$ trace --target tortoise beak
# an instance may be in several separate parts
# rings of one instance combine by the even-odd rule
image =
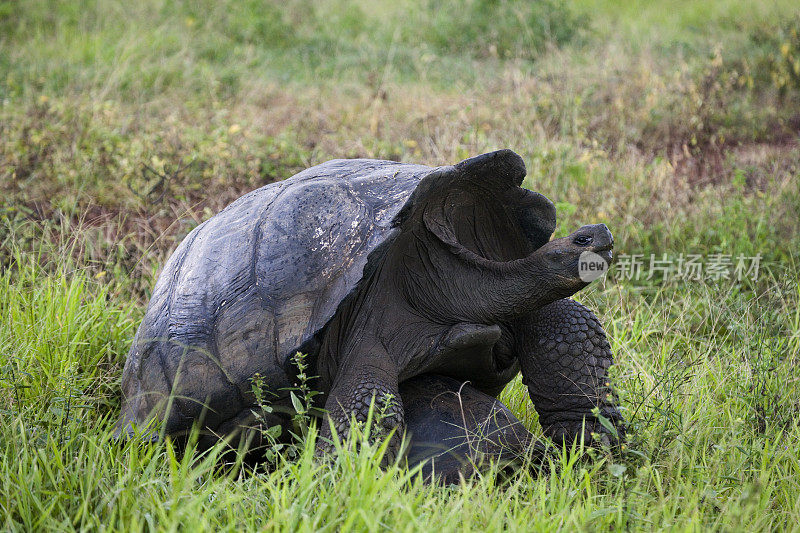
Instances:
[[[613,259],[613,250],[614,242],[613,235],[605,224],[594,224],[596,225],[586,226],[583,229],[589,230],[593,238],[592,247],[592,251],[601,257],[610,265]]]

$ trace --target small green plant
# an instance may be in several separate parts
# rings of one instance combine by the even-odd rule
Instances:
[[[252,389],[257,407],[252,410],[256,423],[256,427],[262,442],[260,448],[263,452],[263,457],[267,464],[274,465],[278,461],[280,453],[286,453],[291,458],[296,457],[297,453],[295,443],[287,443],[280,440],[284,429],[268,416],[275,412],[266,396],[268,392],[265,386],[263,376],[257,373],[251,379]]]
[[[307,374],[308,368],[308,364],[306,361],[307,355],[297,352],[293,357],[293,362],[297,371],[296,376],[297,384],[294,389],[289,391],[292,405],[294,409],[294,413],[292,417],[292,423],[294,430],[293,436],[297,439],[303,439],[308,438],[313,421],[321,415],[320,410],[314,407],[314,398],[320,394],[319,391],[313,390],[310,384],[313,377]]]
[[[305,445],[305,441],[314,433],[315,420],[320,416],[319,410],[314,407],[314,398],[320,393],[311,388],[310,384],[312,377],[307,374],[308,367],[305,354],[297,352],[292,359],[297,371],[296,377],[297,381],[296,386],[281,392],[288,392],[292,408],[288,413],[275,407],[269,397],[277,397],[277,392],[269,391],[265,385],[265,378],[259,374],[254,375],[250,382],[257,407],[253,411],[263,443],[264,457],[269,464],[274,464],[278,459],[279,454],[288,459],[293,460],[297,458]],[[291,427],[284,429],[281,424],[277,424],[273,414],[286,417],[286,422]]]

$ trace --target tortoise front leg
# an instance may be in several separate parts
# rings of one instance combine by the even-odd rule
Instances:
[[[323,423],[317,448],[318,453],[333,452],[331,424],[341,440],[348,439],[353,418],[358,422],[364,423],[368,421],[370,406],[374,404],[373,423],[370,436],[371,440],[379,440],[386,437],[390,431],[394,430],[390,443],[383,460],[383,464],[391,464],[399,454],[404,428],[404,412],[398,385],[398,371],[368,364],[343,365],[336,378],[325,405],[327,415]]]
[[[608,370],[612,362],[612,352],[605,333],[597,318],[589,309],[572,299],[560,299],[534,312],[518,326],[517,343],[524,383],[527,387],[545,433],[557,443],[571,443],[583,433],[584,443],[593,444],[593,435],[600,435],[601,441],[614,441],[611,434],[592,413],[594,408],[616,428],[620,438],[624,438],[624,420],[617,406],[617,399],[608,377]]]

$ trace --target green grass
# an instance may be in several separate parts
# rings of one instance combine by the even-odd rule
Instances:
[[[124,351],[139,314],[129,304],[108,298],[119,288],[113,283],[100,284],[80,269],[69,273],[70,259],[64,258],[50,271],[31,259],[20,259],[0,277],[4,391],[6,406],[0,434],[4,527],[115,528],[279,528],[425,529],[430,523],[447,530],[512,528],[528,530],[674,527],[766,530],[798,522],[796,503],[800,496],[797,413],[800,389],[795,369],[800,351],[800,291],[796,273],[781,295],[755,300],[742,296],[735,287],[661,288],[651,295],[621,285],[592,290],[583,298],[598,310],[612,337],[618,360],[616,373],[633,436],[628,451],[620,457],[565,455],[555,462],[553,475],[537,477],[526,471],[500,485],[491,475],[451,488],[423,486],[412,473],[396,467],[381,472],[374,448],[356,455],[343,453],[334,464],[315,463],[311,440],[296,461],[280,462],[273,471],[253,473],[234,467],[219,469],[213,453],[206,458],[177,457],[168,445],[117,445],[110,437],[118,402],[115,388]],[[515,381],[502,397],[536,432],[536,419],[521,383]]]
[[[800,349],[800,79],[792,74],[800,49],[800,23],[792,2],[672,2],[668,3],[577,1],[570,4],[472,0],[452,16],[423,0],[395,2],[143,2],[127,5],[101,0],[89,2],[0,2],[0,503],[3,529],[108,529],[453,530],[800,530],[800,379],[796,370]],[[617,358],[614,374],[630,429],[629,449],[617,456],[585,450],[556,457],[550,476],[524,471],[500,483],[493,472],[455,487],[428,487],[402,467],[380,470],[375,446],[324,464],[313,459],[313,437],[303,444],[299,458],[256,471],[218,464],[216,449],[206,456],[176,455],[169,445],[116,444],[110,432],[119,410],[119,381],[124,358],[160,267],[183,236],[240,194],[332,157],[378,157],[440,165],[503,146],[517,150],[529,165],[526,186],[544,193],[558,205],[558,237],[584,223],[606,222],[614,233],[618,254],[669,254],[761,254],[761,271],[756,281],[610,278],[578,295],[602,318]],[[501,397],[533,432],[542,434],[522,382],[515,380]]]

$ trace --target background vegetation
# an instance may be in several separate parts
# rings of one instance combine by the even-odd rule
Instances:
[[[796,369],[800,350],[800,149],[800,17],[795,2],[606,1],[402,0],[382,3],[334,0],[138,2],[0,1],[0,499],[3,529],[219,529],[500,530],[712,529],[749,531],[800,528],[800,386]],[[528,163],[528,185],[557,202],[560,236],[583,223],[607,222],[622,254],[761,255],[757,280],[608,279],[579,295],[606,324],[616,356],[615,374],[633,439],[623,455],[564,454],[552,475],[537,478],[525,471],[501,483],[490,474],[455,487],[427,487],[401,467],[380,472],[373,453],[343,454],[332,466],[313,462],[310,446],[298,458],[267,471],[216,468],[214,458],[179,457],[167,446],[113,445],[109,429],[118,413],[120,368],[160,266],[182,236],[242,193],[333,157],[376,157],[440,165],[501,147],[516,149]],[[520,382],[505,390],[503,399],[537,433],[538,422]]]

